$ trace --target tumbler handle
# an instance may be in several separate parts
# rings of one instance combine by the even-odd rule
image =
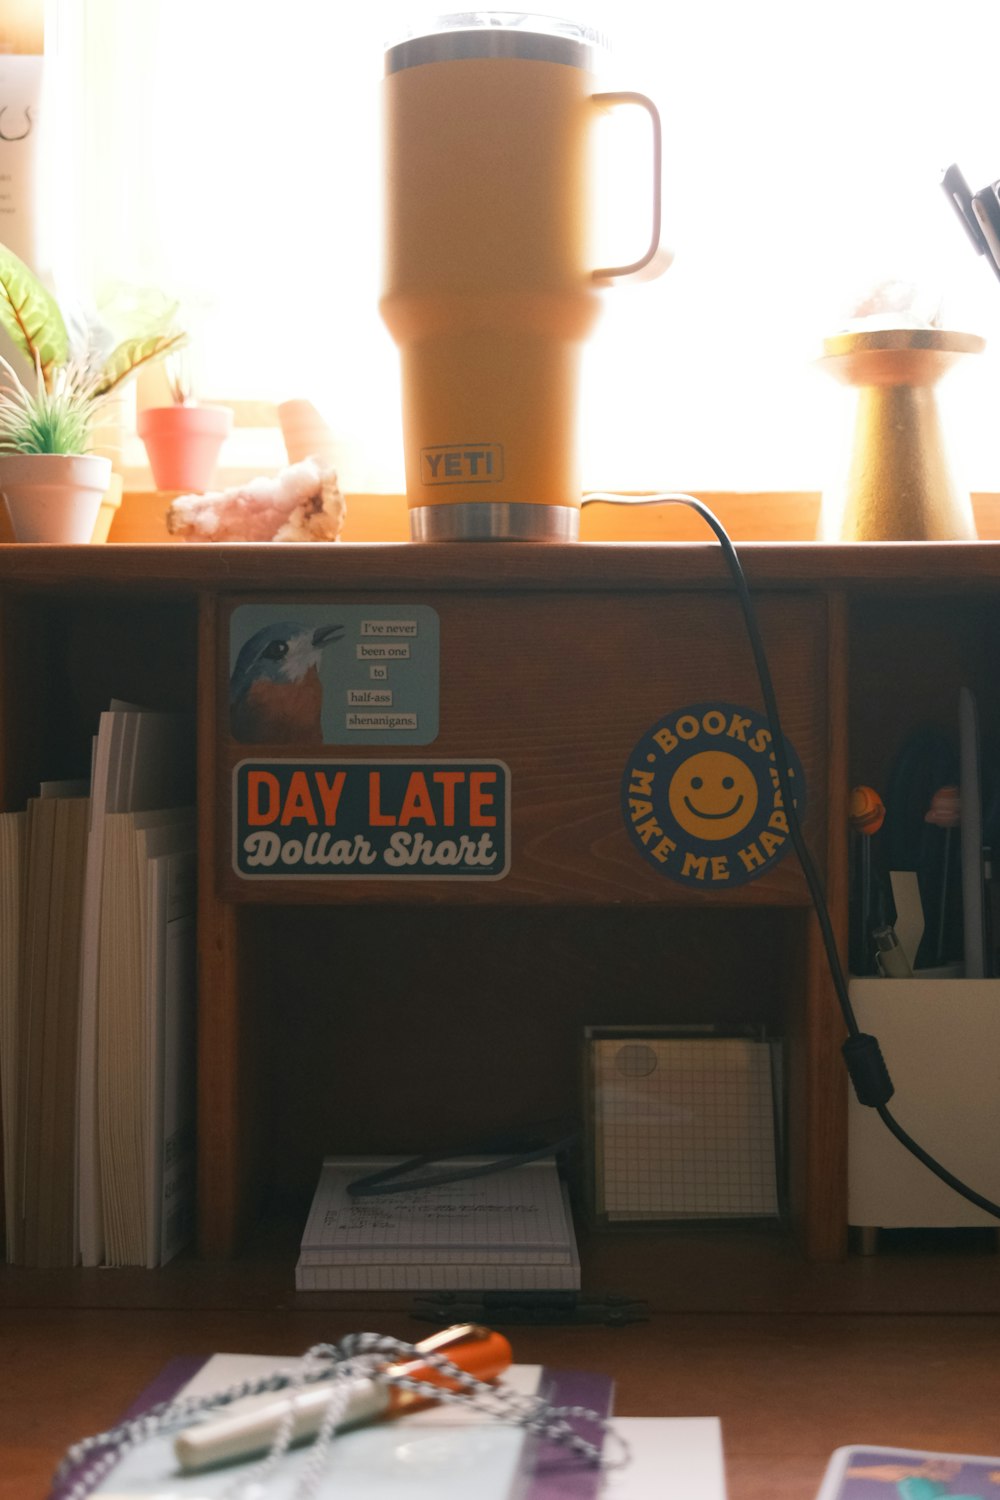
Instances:
[[[660,244],[661,224],[661,191],[662,133],[660,116],[656,106],[649,97],[639,92],[626,91],[601,93],[593,96],[594,102],[600,106],[636,105],[647,111],[651,122],[653,137],[653,211],[652,232],[648,248],[640,258],[631,264],[596,270],[592,273],[594,281],[604,281],[634,275],[646,269],[646,280],[660,275],[670,264],[670,254],[661,252]]]

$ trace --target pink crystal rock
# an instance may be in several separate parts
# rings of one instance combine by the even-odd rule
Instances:
[[[172,501],[167,514],[167,531],[191,541],[289,542],[302,541],[336,541],[342,528],[346,508],[335,470],[323,468],[315,458],[308,458],[289,466],[272,477],[261,477],[223,491],[179,496]]]

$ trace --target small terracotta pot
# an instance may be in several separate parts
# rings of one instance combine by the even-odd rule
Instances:
[[[17,542],[89,543],[93,537],[100,508],[111,479],[111,463],[108,458],[93,455],[29,454],[0,454],[0,486]]]
[[[209,489],[221,448],[232,427],[232,411],[227,407],[177,404],[173,406],[144,408],[137,413],[137,431],[145,445],[157,490],[203,493]]]
[[[279,403],[277,407],[278,417],[288,457],[290,463],[297,463],[309,457],[315,457],[325,466],[334,467],[336,459],[336,446],[333,433],[315,406],[306,400],[296,399]]]

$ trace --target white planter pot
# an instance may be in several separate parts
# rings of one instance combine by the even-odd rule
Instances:
[[[102,499],[109,486],[111,474],[110,458],[90,455],[25,454],[0,454],[0,491],[6,504],[15,538],[18,542],[89,543],[93,536]]]

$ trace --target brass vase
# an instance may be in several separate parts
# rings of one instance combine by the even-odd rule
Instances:
[[[955,481],[944,446],[934,388],[938,380],[964,354],[981,352],[985,341],[976,335],[931,328],[907,328],[843,333],[826,339],[820,366],[856,391],[856,409],[849,465],[843,482],[824,491],[818,536],[824,541],[975,540],[976,532],[970,497]]]

